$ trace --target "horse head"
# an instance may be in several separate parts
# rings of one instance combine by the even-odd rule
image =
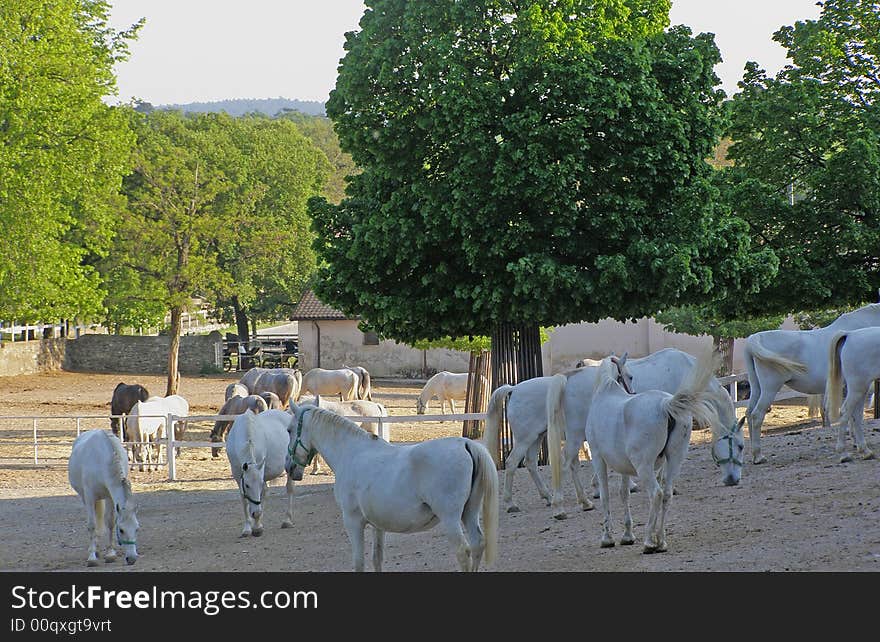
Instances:
[[[420,398],[417,401],[417,414],[421,415],[425,415],[427,407],[427,403]]]
[[[746,419],[745,415],[721,436],[717,437],[712,446],[711,455],[716,464],[722,469],[723,483],[727,486],[733,486],[738,484],[741,477],[743,465],[744,439],[742,428]]]
[[[116,533],[117,543],[122,547],[126,563],[130,565],[134,564],[138,558],[137,547],[137,532],[139,528],[139,524],[136,513],[137,507],[130,501],[126,501],[123,505],[115,504],[116,524]]]
[[[625,352],[623,356],[619,358],[611,354],[611,361],[617,366],[617,382],[630,394],[634,394],[632,386],[633,376],[627,369],[625,364],[628,356],[628,352]]]
[[[319,406],[290,404],[289,412],[294,416],[288,426],[289,442],[288,451],[285,462],[285,468],[290,478],[299,482],[302,478],[305,467],[311,464],[317,452],[312,445],[308,427],[307,419],[311,420],[314,416],[314,412]],[[316,398],[316,403],[320,402]]]
[[[265,457],[260,461],[255,461],[255,457],[248,461],[243,461],[241,465],[241,474],[239,482],[240,486],[240,491],[248,506],[248,511],[252,519],[256,520],[261,517],[263,509],[262,504],[265,485]],[[261,532],[254,530],[253,533],[257,537]]]

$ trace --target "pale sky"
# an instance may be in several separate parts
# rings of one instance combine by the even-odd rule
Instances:
[[[338,63],[343,55],[344,33],[356,29],[365,4],[360,0],[112,0],[112,24],[120,29],[145,16],[146,24],[131,47],[131,58],[117,67],[119,100],[126,102],[135,98],[157,105],[220,100],[234,98],[283,98],[325,101],[335,84]],[[819,16],[815,0],[672,0],[671,24],[688,24],[694,32],[713,32],[723,60],[715,69],[728,96],[736,91],[746,60],[753,60],[773,75],[786,63],[784,49],[770,39],[780,26]]]

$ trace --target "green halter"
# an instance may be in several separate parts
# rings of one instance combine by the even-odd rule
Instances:
[[[294,463],[304,468],[310,464],[318,452],[313,448],[308,449],[308,453],[305,462],[299,461],[296,457],[296,451],[299,446],[305,449],[305,447],[301,440],[303,420],[307,412],[312,410],[315,408],[306,408],[300,414],[297,425],[295,442],[288,449],[288,455]]]
[[[739,425],[735,423],[733,427],[723,436],[716,441],[726,440],[728,444],[728,456],[725,458],[719,458],[715,453],[714,444],[711,451],[712,457],[717,466],[727,463],[731,463],[742,466],[743,462],[735,457],[734,452],[734,437],[740,430]]]

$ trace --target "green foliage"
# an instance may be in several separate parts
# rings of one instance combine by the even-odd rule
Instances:
[[[36,0],[15,0],[0,3],[0,239],[0,318],[32,321],[80,315],[88,319],[100,311],[102,293],[94,262],[110,251],[120,183],[128,169],[129,153],[134,141],[123,112],[105,104],[101,98],[115,94],[114,63],[127,57],[127,41],[133,38],[141,23],[126,31],[115,31],[108,26],[109,3],[95,0],[60,0],[49,3]]]
[[[347,313],[361,315],[377,332],[406,342],[487,334],[499,322],[552,326],[571,322],[637,318],[671,305],[703,302],[708,294],[727,299],[760,286],[777,268],[771,251],[752,253],[746,224],[719,206],[706,159],[713,154],[723,114],[713,66],[721,59],[711,36],[676,27],[667,30],[669,3],[636,0],[503,2],[483,0],[421,3],[374,0],[362,18],[359,31],[347,34],[346,53],[327,107],[343,146],[364,171],[351,179],[345,199],[337,206],[318,198],[310,201],[321,261],[315,290],[321,299]]]
[[[344,197],[347,177],[359,171],[353,161],[350,154],[342,151],[331,121],[323,116],[312,116],[291,110],[282,110],[276,117],[294,122],[301,133],[314,143],[326,156],[332,168],[321,195],[331,203],[336,204],[340,203]]]
[[[721,317],[709,306],[689,306],[687,307],[672,308],[654,315],[655,320],[663,325],[665,330],[697,336],[708,335],[717,339],[746,337],[756,332],[779,328],[785,318],[781,315],[729,320]]]
[[[491,349],[491,337],[487,336],[470,336],[457,338],[445,337],[434,340],[423,340],[414,342],[412,346],[417,349],[423,350],[427,349],[442,348],[467,352],[474,352],[487,351]],[[549,339],[549,334],[547,328],[539,327],[540,339],[540,343],[543,344]]]
[[[755,241],[774,251],[782,266],[770,285],[759,294],[736,303],[742,314],[765,314],[815,308],[835,308],[873,299],[880,282],[880,110],[880,5],[862,0],[829,0],[823,3],[820,18],[781,28],[773,38],[787,49],[791,63],[772,79],[751,62],[740,84],[743,91],[732,99],[730,133],[734,141],[728,152],[736,166],[725,171],[724,196],[752,226]]]

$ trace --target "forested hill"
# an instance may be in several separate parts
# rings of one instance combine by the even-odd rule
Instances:
[[[224,112],[233,116],[240,116],[248,113],[259,112],[270,116],[274,116],[284,109],[292,109],[309,115],[318,116],[325,115],[324,103],[317,101],[303,101],[284,98],[269,98],[267,99],[233,99],[210,102],[198,102],[183,104],[160,105],[159,109],[177,109],[187,112]]]

